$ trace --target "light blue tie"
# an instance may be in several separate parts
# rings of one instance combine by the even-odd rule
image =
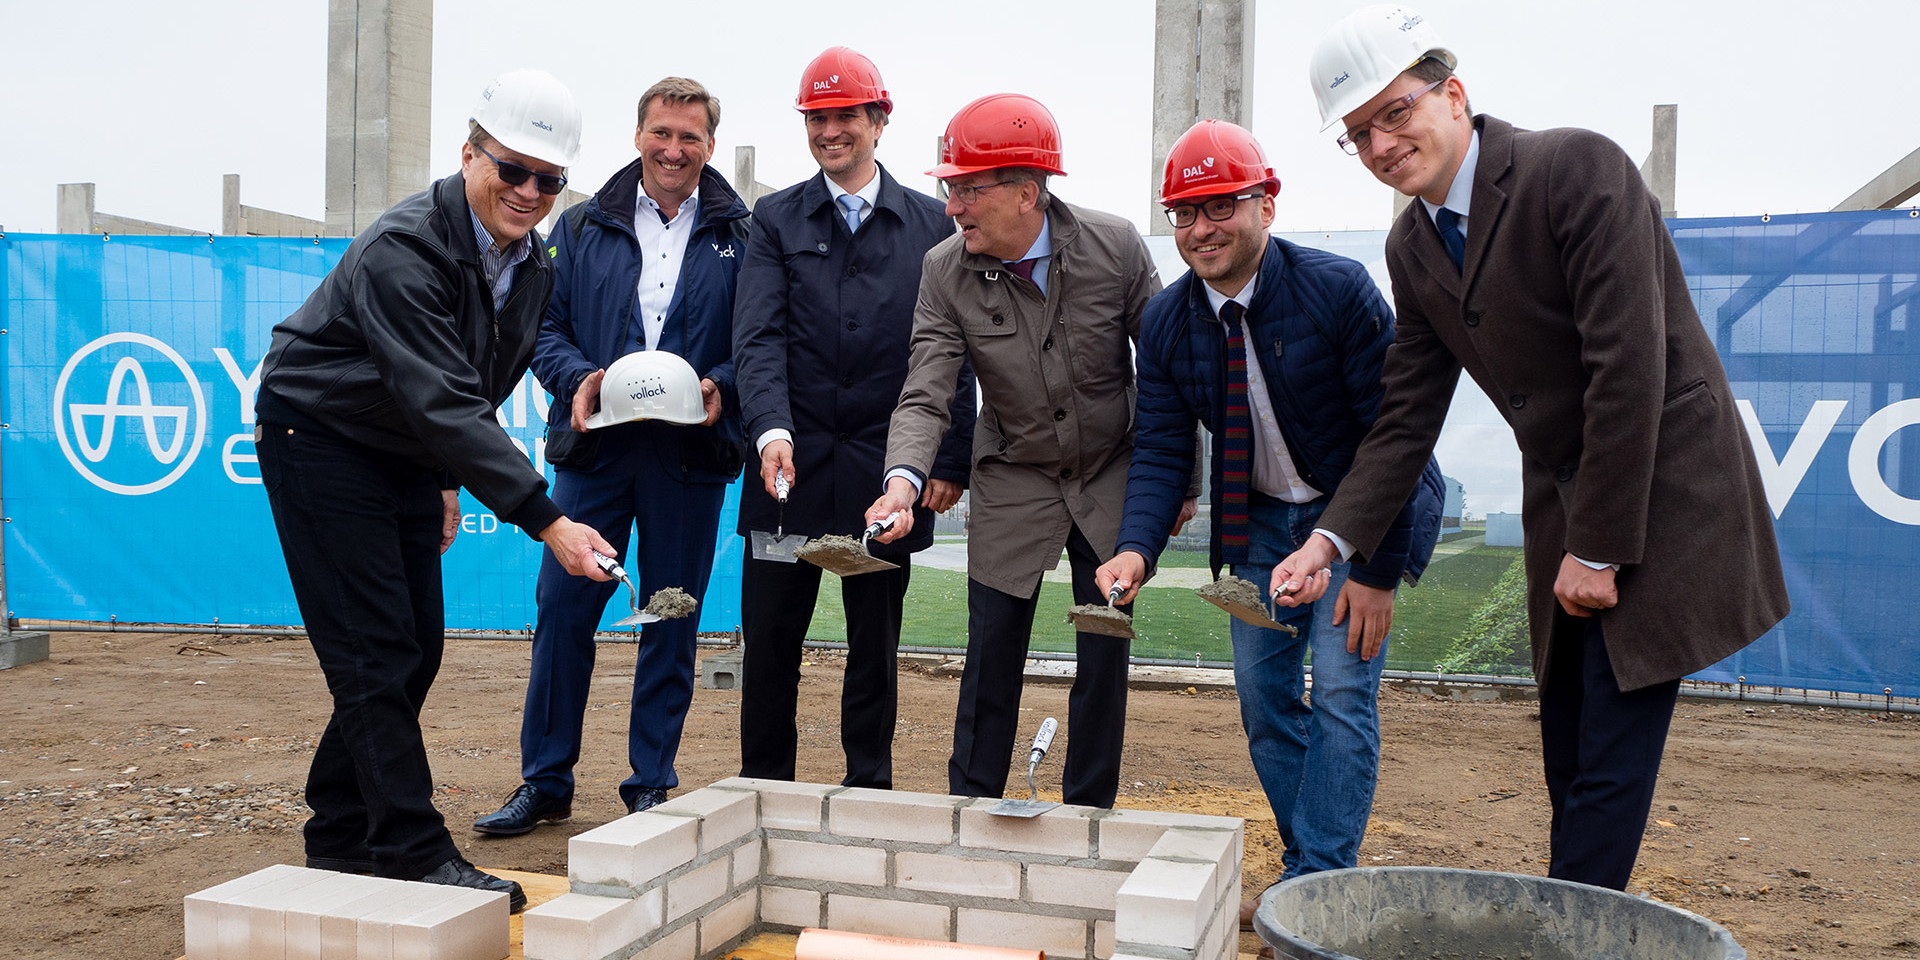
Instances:
[[[851,194],[843,194],[838,197],[838,202],[844,209],[844,218],[850,232],[857,232],[863,222],[862,212],[865,202],[858,196]]]

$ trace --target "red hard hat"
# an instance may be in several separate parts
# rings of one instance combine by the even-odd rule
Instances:
[[[1052,114],[1035,99],[1017,94],[993,94],[974,101],[957,112],[946,128],[939,165],[926,172],[932,177],[944,179],[1001,167],[1028,167],[1063,176],[1059,127]]]
[[[1263,183],[1269,196],[1278,194],[1280,183],[1257,141],[1246,129],[1227,121],[1208,119],[1197,123],[1182,134],[1169,151],[1160,201],[1169,207],[1178,201],[1201,197],[1236,193]]]
[[[845,46],[835,46],[821,53],[803,71],[795,109],[802,111],[853,106],[876,102],[890,115],[892,105],[877,68],[869,58]]]

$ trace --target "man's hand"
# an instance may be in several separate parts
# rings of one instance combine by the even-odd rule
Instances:
[[[722,413],[722,399],[718,386],[710,379],[704,379],[700,382],[703,407],[705,411],[704,425],[710,426],[717,422]]]
[[[603,571],[593,559],[594,552],[609,557],[617,555],[617,551],[593,528],[562,517],[540,531],[538,536],[553,552],[556,558],[570,574],[584,576],[596,581],[607,581],[612,578]]]
[[[1554,585],[1554,594],[1567,614],[1577,617],[1588,617],[1600,610],[1614,607],[1618,602],[1616,571],[1611,568],[1593,569],[1567,553],[1564,557]]]
[[[1119,585],[1124,591],[1115,604],[1127,604],[1133,602],[1140,587],[1146,579],[1147,559],[1135,550],[1120,551],[1111,559],[1099,567],[1096,572],[1096,582],[1103,597],[1110,594],[1114,586]]]
[[[597,410],[601,383],[606,372],[602,369],[593,371],[584,378],[572,398],[571,411],[571,427],[575,432],[584,433],[588,431],[585,421]]]
[[[878,534],[875,539],[883,543],[895,541],[911,532],[913,525],[912,508],[916,498],[916,492],[912,483],[905,478],[896,476],[887,481],[886,492],[873,503],[865,514],[865,521],[869,525],[895,515],[899,518],[891,528]]]
[[[930,478],[925,492],[921,500],[922,504],[936,513],[944,512],[958,502],[963,488],[957,483],[950,481]]]
[[[1330,563],[1340,560],[1339,551],[1329,539],[1316,533],[1298,550],[1286,558],[1274,568],[1268,589],[1270,595],[1277,593],[1276,604],[1282,607],[1298,607],[1314,602],[1323,595],[1330,580]],[[1282,590],[1291,584],[1291,589]]]
[[[1179,535],[1187,523],[1197,515],[1197,498],[1189,498],[1184,500],[1172,531],[1172,535]]]
[[[1394,591],[1390,589],[1377,588],[1359,583],[1349,578],[1337,597],[1332,623],[1337,626],[1344,621],[1348,623],[1347,653],[1358,653],[1362,661],[1369,661],[1378,654],[1390,629],[1393,616]]]
[[[458,490],[442,490],[443,504],[443,535],[440,548],[440,554],[446,553],[455,540],[460,528],[462,516]]]
[[[783,473],[791,487],[796,477],[792,454],[793,450],[791,442],[783,439],[777,439],[767,443],[761,450],[761,460],[760,475],[767,494],[777,499],[775,476]]]

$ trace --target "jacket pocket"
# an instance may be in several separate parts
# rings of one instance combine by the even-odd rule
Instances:
[[[549,426],[545,451],[545,459],[550,465],[576,470],[587,470],[593,467],[597,458],[600,436],[593,433],[583,434],[569,429]]]

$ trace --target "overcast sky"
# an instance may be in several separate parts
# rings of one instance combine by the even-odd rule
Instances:
[[[441,0],[434,11],[432,157],[435,177],[454,171],[469,109],[491,75],[524,65],[547,69],[572,87],[585,112],[584,154],[571,176],[588,191],[633,157],[634,100],[653,80],[676,73],[703,81],[724,103],[715,164],[731,178],[735,145],[758,147],[758,180],[782,187],[814,172],[792,104],[802,67],[825,46],[848,44],[877,61],[897,106],[878,155],[906,184],[931,190],[925,171],[944,123],[963,104],[988,92],[1023,92],[1048,104],[1062,125],[1067,177],[1054,186],[1064,199],[1145,221],[1160,172],[1149,169],[1153,4],[1147,0],[1046,0],[1024,3],[817,5],[751,0],[705,4]],[[1915,148],[1914,0],[1792,2],[1428,0],[1418,4],[1455,51],[1474,107],[1526,127],[1581,125],[1611,136],[1637,159],[1648,153],[1653,104],[1679,103],[1677,206],[1681,217],[1824,211]],[[222,174],[240,173],[244,203],[317,219],[324,216],[325,0],[0,1],[1,181],[9,186],[0,221],[10,233],[53,231],[56,183],[95,181],[99,211],[217,232]],[[1322,134],[1303,66],[1316,39],[1359,2],[1261,2],[1257,9],[1252,125],[1285,182],[1275,229],[1286,232],[1384,229],[1390,220],[1391,194]],[[1518,457],[1504,423],[1469,384],[1440,448],[1443,467],[1466,481],[1470,512],[1518,508]]]

